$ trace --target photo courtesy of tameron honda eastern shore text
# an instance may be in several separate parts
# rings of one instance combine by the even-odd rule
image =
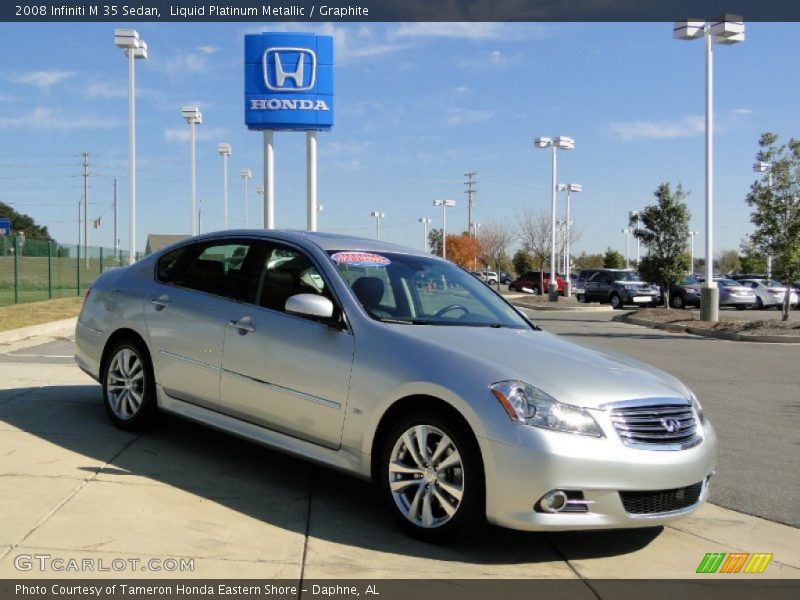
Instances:
[[[151,424],[163,410],[375,482],[400,525],[413,535],[432,541],[471,531],[484,521],[522,531],[649,527],[688,515],[705,502],[716,459],[716,436],[695,395],[674,377],[625,356],[576,345],[543,331],[481,281],[448,261],[393,244],[323,233],[268,230],[235,230],[191,238],[151,255],[134,265],[102,274],[88,291],[76,328],[76,362],[100,383],[109,419],[124,430]]]

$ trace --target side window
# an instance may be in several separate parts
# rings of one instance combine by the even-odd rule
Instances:
[[[245,243],[232,243],[227,241],[223,243],[192,244],[166,254],[158,261],[157,278],[161,282],[220,296],[229,296],[237,279],[250,246]]]
[[[297,294],[317,294],[332,298],[323,279],[310,259],[302,252],[289,247],[272,244],[267,244],[261,261],[258,280],[255,284],[255,293],[250,296],[256,305],[283,312],[287,298]]]

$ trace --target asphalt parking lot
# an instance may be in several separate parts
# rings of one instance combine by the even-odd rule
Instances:
[[[105,417],[98,385],[73,366],[70,339],[44,339],[0,347],[0,577],[81,576],[85,573],[19,571],[15,563],[20,555],[46,554],[65,558],[192,558],[193,572],[124,572],[105,575],[285,578],[574,578],[691,578],[706,552],[772,552],[775,556],[767,571],[770,577],[800,577],[800,532],[797,528],[798,453],[796,383],[800,347],[741,344],[654,331],[609,321],[613,313],[574,314],[557,312],[533,315],[544,328],[583,344],[606,347],[649,361],[683,378],[697,393],[717,427],[722,449],[711,501],[694,516],[664,528],[617,532],[531,534],[492,528],[476,539],[449,546],[430,546],[401,535],[369,484],[171,417],[153,431],[137,435],[116,430]]]

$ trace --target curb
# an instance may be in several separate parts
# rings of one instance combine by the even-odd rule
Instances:
[[[545,304],[541,306],[534,306],[526,304],[511,302],[514,306],[536,311],[558,311],[581,312],[610,312],[614,310],[612,307],[608,306],[560,306],[556,303],[552,305]]]
[[[5,344],[20,341],[31,337],[51,335],[61,333],[65,330],[74,330],[77,321],[77,317],[66,319],[31,326],[0,332],[0,344]]]
[[[618,322],[679,333],[688,333],[694,335],[701,336],[730,341],[766,343],[800,344],[800,339],[795,336],[763,335],[748,335],[732,332],[711,330],[673,323],[662,323],[625,315],[617,315],[611,320]]]

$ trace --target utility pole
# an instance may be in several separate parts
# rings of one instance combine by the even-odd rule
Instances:
[[[118,225],[118,182],[117,178],[114,178],[114,203],[113,201],[114,209],[114,252],[115,260],[119,260],[119,248]]]
[[[89,164],[88,162],[89,152],[83,152],[83,161],[82,166],[83,170],[84,190],[84,195],[83,199],[84,203],[84,210],[83,214],[84,218],[84,244],[85,268],[89,269],[88,242],[88,177],[89,175],[88,170]]]
[[[468,180],[464,182],[467,187],[464,193],[468,194],[468,232],[472,232],[472,226],[473,220],[472,216],[473,210],[473,195],[476,191],[473,187],[476,182],[474,178],[477,172],[469,172],[464,175]]]

